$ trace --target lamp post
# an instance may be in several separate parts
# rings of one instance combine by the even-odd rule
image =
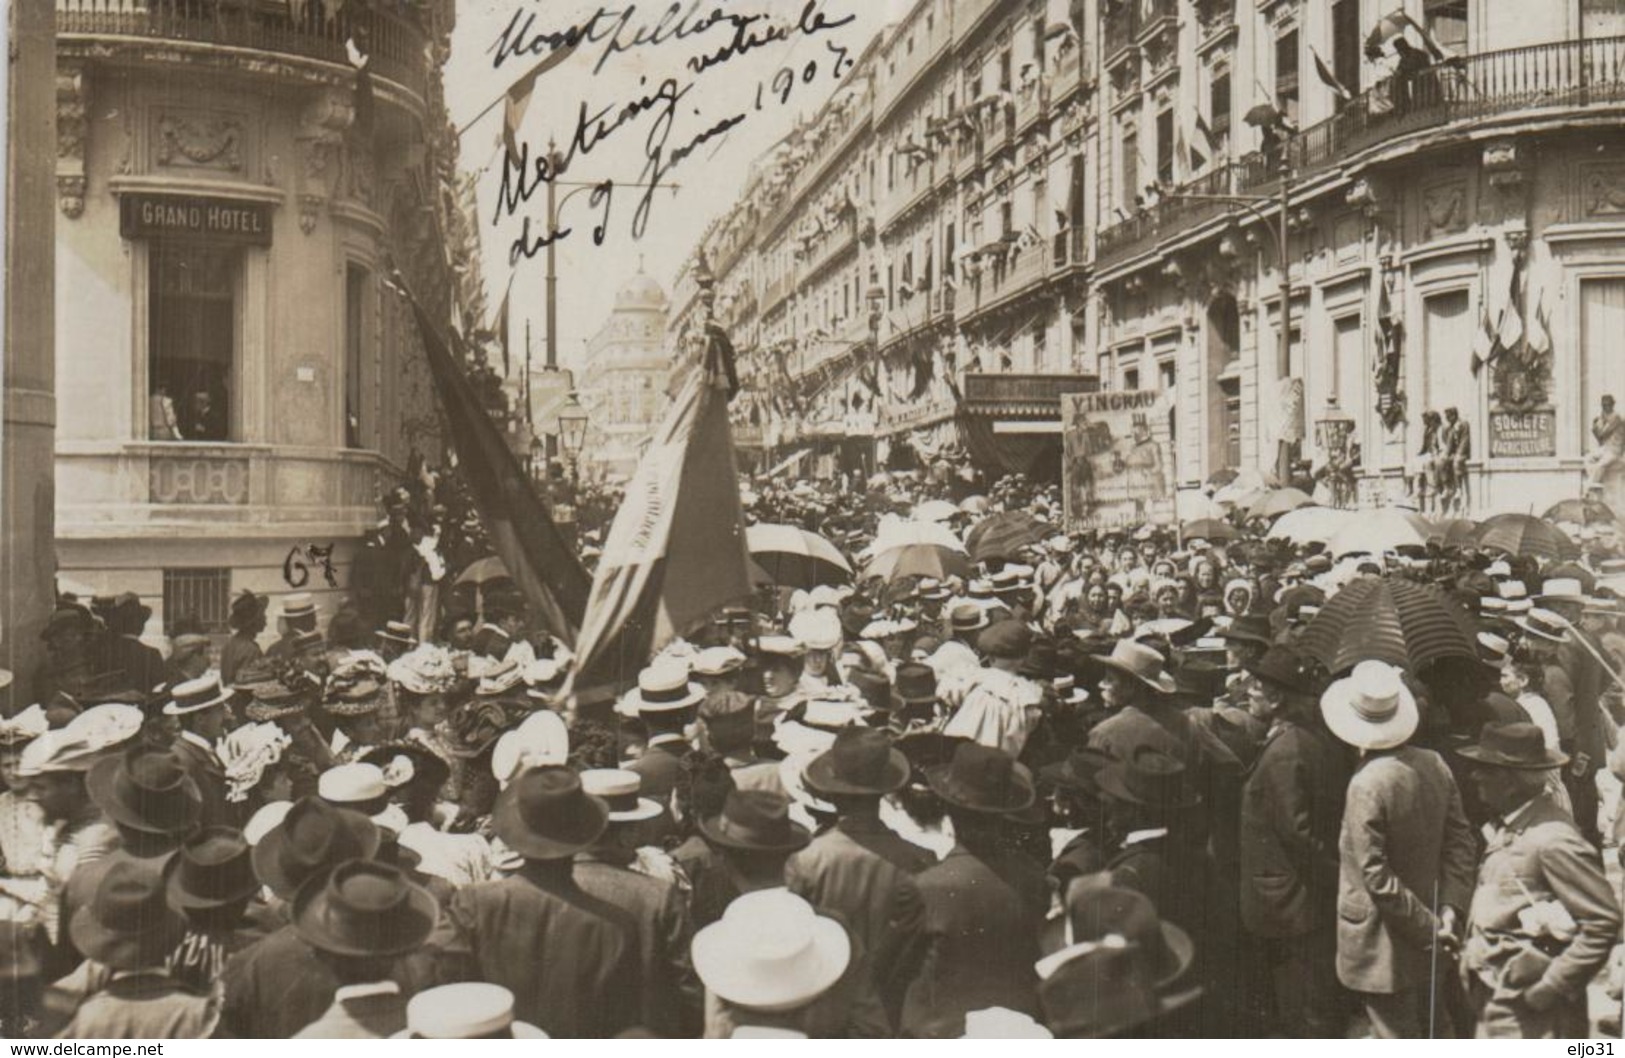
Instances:
[[[588,420],[588,412],[578,401],[576,392],[572,391],[565,406],[558,412],[560,444],[570,464],[572,487],[579,488],[579,456],[584,445]]]
[[[1349,494],[1353,481],[1353,468],[1350,456],[1350,444],[1355,426],[1354,418],[1341,408],[1335,394],[1328,397],[1322,413],[1315,422],[1315,440],[1324,460],[1325,471],[1332,498],[1332,506],[1345,509],[1352,506],[1353,497]]]

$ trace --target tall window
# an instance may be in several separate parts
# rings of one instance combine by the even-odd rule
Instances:
[[[1138,179],[1138,145],[1136,132],[1130,127],[1122,136],[1122,199],[1121,206],[1126,211],[1131,211],[1135,206],[1135,200],[1139,192]]]
[[[1158,114],[1156,120],[1157,179],[1160,184],[1171,185],[1174,181],[1175,170],[1174,147],[1174,116],[1171,109],[1162,111]]]
[[[1473,323],[1469,315],[1469,293],[1465,290],[1457,290],[1426,298],[1424,305],[1424,350],[1427,366],[1421,408],[1439,410],[1455,405],[1470,418],[1470,409],[1467,405],[1473,394],[1461,385],[1460,350],[1471,347]]]
[[[1275,66],[1276,70],[1275,87],[1276,104],[1289,121],[1296,125],[1298,118],[1299,79],[1299,34],[1295,28],[1277,37],[1275,49]]]
[[[1425,0],[1425,14],[1429,31],[1442,47],[1459,55],[1465,55],[1468,50],[1468,0]]]
[[[1227,140],[1231,124],[1231,77],[1227,68],[1214,73],[1210,84],[1209,125],[1217,139],[1221,141],[1217,146],[1221,146]]]
[[[1588,451],[1593,444],[1588,424],[1598,412],[1601,398],[1606,394],[1625,401],[1625,358],[1618,354],[1618,337],[1625,329],[1625,278],[1610,277],[1584,280],[1580,286],[1580,323],[1582,407],[1573,417],[1580,431],[1582,448]]]
[[[348,448],[363,448],[363,421],[365,397],[363,364],[367,345],[365,338],[365,315],[368,272],[363,266],[352,263],[347,265],[346,276],[345,333],[345,443]]]
[[[183,241],[151,243],[149,263],[149,437],[159,440],[230,441],[236,381],[234,377],[237,340],[237,295],[241,250]]]
[[[1361,50],[1363,45],[1360,18],[1360,0],[1336,0],[1332,8],[1332,61],[1334,75],[1340,84],[1353,93],[1361,92]]]
[[[1047,331],[1045,319],[1039,318],[1032,324],[1032,371],[1041,372],[1045,370],[1047,359]]]
[[[955,236],[956,229],[954,223],[949,221],[945,229],[944,250],[942,272],[945,279],[954,277],[955,271],[955,260],[958,248]]]
[[[999,85],[1000,89],[1007,92],[1011,90],[1013,84],[1012,71],[1012,55],[1008,48],[1000,52],[999,63]]]

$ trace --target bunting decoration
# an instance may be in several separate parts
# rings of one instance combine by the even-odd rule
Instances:
[[[1404,326],[1402,317],[1394,312],[1388,278],[1385,274],[1378,279],[1378,302],[1376,314],[1376,353],[1378,410],[1385,427],[1391,431],[1403,422],[1406,408],[1406,396],[1401,387],[1403,376],[1403,350]]]
[[[503,141],[507,153],[512,157],[519,158],[518,131],[522,124],[538,79],[544,74],[560,65],[574,53],[579,42],[557,47],[529,71],[512,84],[504,96]]]
[[[1311,46],[1310,51],[1317,75],[1323,84],[1330,88],[1340,103],[1347,103],[1353,99],[1354,93],[1341,83],[1313,46]]]
[[[1221,144],[1217,136],[1202,113],[1198,111],[1195,117],[1195,128],[1202,135],[1208,146],[1210,153],[1216,156],[1220,153]]]

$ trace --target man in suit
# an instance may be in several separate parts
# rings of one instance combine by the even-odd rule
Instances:
[[[573,857],[596,843],[607,825],[608,807],[584,791],[575,772],[560,766],[540,766],[521,773],[498,796],[492,818],[497,836],[525,862],[512,876],[463,888],[453,895],[434,940],[440,981],[484,981],[508,988],[515,996],[515,1015],[557,1038],[606,1038],[640,1025],[646,1009],[637,917],[629,911],[589,893],[575,879]]]
[[[1244,928],[1261,942],[1276,1003],[1273,1024],[1291,1037],[1330,1038],[1342,1032],[1346,1002],[1336,976],[1339,837],[1349,773],[1347,754],[1326,729],[1315,706],[1320,677],[1315,663],[1293,646],[1276,646],[1248,666],[1251,707],[1271,723],[1259,756],[1246,776],[1242,792],[1240,842],[1240,909]]]
[[[230,725],[228,702],[233,692],[223,687],[217,674],[207,674],[196,679],[177,684],[171,690],[171,699],[163,708],[164,715],[177,718],[180,728],[179,735],[171,746],[172,753],[196,784],[203,799],[202,826],[240,824],[227,801],[224,769],[214,747]]]
[[[808,788],[835,806],[838,821],[788,860],[784,877],[789,888],[819,909],[839,917],[867,956],[867,973],[894,1017],[920,954],[922,907],[915,876],[934,860],[930,853],[898,836],[879,820],[880,798],[901,788],[908,780],[911,765],[883,730],[853,726],[841,729],[830,750],[809,762],[804,773]]]
[[[1566,762],[1566,755],[1546,747],[1540,728],[1526,722],[1487,723],[1478,742],[1459,751],[1471,762],[1470,780],[1483,804],[1494,814],[1470,909],[1463,965],[1479,1038],[1540,1038],[1585,1037],[1590,1031],[1586,998],[1587,985],[1606,962],[1621,925],[1621,913],[1596,851],[1548,791],[1546,775]]]
[[[705,687],[690,680],[688,666],[685,662],[661,659],[640,672],[638,686],[627,693],[623,703],[637,714],[648,732],[643,755],[626,766],[640,776],[643,795],[668,809],[680,775],[682,758],[691,748],[684,734],[686,726],[694,720],[697,708],[706,696]]]
[[[1377,1038],[1417,1038],[1436,1034],[1430,990],[1443,955],[1456,946],[1462,913],[1471,895],[1476,847],[1454,779],[1438,753],[1406,744],[1419,724],[1416,702],[1397,669],[1375,660],[1357,664],[1350,676],[1332,684],[1321,698],[1321,712],[1333,735],[1362,752],[1348,788],[1341,832],[1337,935],[1338,980],[1360,995]]]
[[[139,641],[153,610],[141,602],[137,595],[127,592],[117,596],[103,615],[108,631],[106,642],[107,657],[105,666],[108,671],[122,673],[123,680],[118,686],[147,693],[164,681],[165,667],[163,656],[157,649]]]

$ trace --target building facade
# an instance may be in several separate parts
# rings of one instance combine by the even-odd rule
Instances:
[[[1624,157],[1615,135],[1625,97],[1625,5],[1605,0],[1529,5],[1510,0],[972,0],[918,0],[874,43],[831,102],[759,163],[761,175],[700,246],[754,296],[757,395],[746,404],[771,455],[782,459],[860,400],[869,414],[841,423],[846,438],[872,439],[880,464],[904,446],[926,454],[962,436],[966,410],[990,416],[1006,470],[1053,449],[1055,393],[1070,387],[1164,390],[1181,492],[1193,500],[1216,474],[1307,465],[1342,502],[1411,499],[1418,464],[1443,443],[1422,415],[1454,408],[1465,483],[1452,499],[1459,510],[1537,509],[1578,492],[1601,395],[1625,391],[1625,360],[1608,336],[1625,297]],[[851,173],[853,222],[831,242],[825,174]],[[856,265],[863,313],[825,276]],[[854,351],[832,371],[821,350],[833,328],[852,328],[831,345]],[[679,288],[678,318],[694,304]]]
[[[438,419],[412,315],[391,276],[395,267],[432,315],[473,333],[478,318],[462,318],[459,292],[473,288],[453,249],[470,236],[439,79],[455,14],[452,3],[297,5],[144,4],[57,0],[57,348],[56,517],[60,573],[93,591],[136,590],[155,611],[153,634],[185,612],[221,630],[230,593],[244,589],[342,594],[353,547],[380,516],[378,501],[416,453],[439,458]]]
[[[666,395],[668,359],[664,349],[669,301],[661,285],[640,271],[617,291],[612,312],[588,342],[586,359],[579,383],[579,401],[588,413],[588,432],[579,457],[579,470],[585,475],[630,477],[662,413]]]

